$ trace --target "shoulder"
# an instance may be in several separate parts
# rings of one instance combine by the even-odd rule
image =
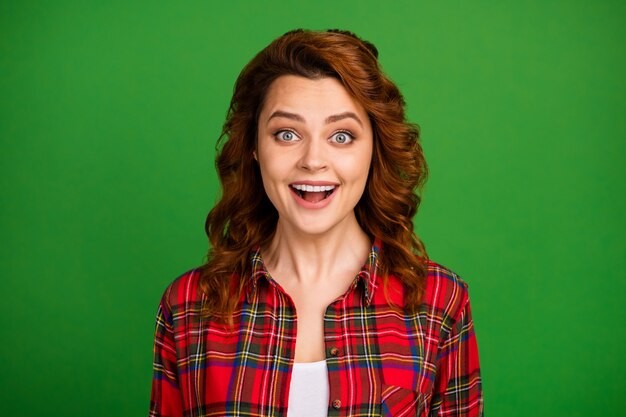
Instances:
[[[427,260],[427,273],[423,287],[424,290],[420,307],[420,312],[425,313],[429,318],[435,319],[439,322],[456,322],[463,312],[469,300],[468,284],[455,272],[449,268],[432,260]],[[396,304],[403,305],[404,301],[403,299],[405,288],[401,280],[396,276],[392,274],[388,276],[388,285],[393,291],[390,292],[392,301]]]
[[[198,302],[201,302],[202,296],[199,283],[201,272],[201,268],[194,268],[183,273],[171,281],[165,288],[162,294],[161,305],[171,311],[178,311],[183,310]]]
[[[429,259],[428,264],[423,300],[422,304],[425,309],[439,316],[444,320],[456,321],[462,313],[469,299],[468,284],[456,273],[449,268]]]

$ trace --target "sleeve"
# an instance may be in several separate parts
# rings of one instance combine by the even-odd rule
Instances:
[[[167,289],[161,300],[157,310],[153,354],[153,374],[150,404],[150,417],[182,417],[183,413],[182,408],[181,394],[179,386],[177,368],[177,359],[171,308],[167,300],[169,291]]]
[[[466,298],[459,317],[454,324],[448,336],[440,348],[438,369],[429,417],[442,417],[446,416],[463,417],[484,417],[482,383],[480,371],[477,344],[471,314],[469,299],[466,292]]]

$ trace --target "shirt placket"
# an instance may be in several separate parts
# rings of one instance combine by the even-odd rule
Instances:
[[[337,416],[346,415],[341,411],[346,409],[346,400],[342,395],[342,387],[347,388],[344,376],[340,370],[342,367],[345,354],[345,344],[342,337],[344,324],[336,318],[341,316],[336,302],[327,309],[324,319],[324,333],[326,357],[328,369],[329,387],[329,399],[330,403],[328,411],[328,416]]]
[[[357,285],[359,280],[355,280],[351,288],[345,295],[328,306],[324,318],[324,338],[329,380],[329,401],[328,416],[336,416],[340,417],[366,413],[375,414],[376,383],[372,384],[376,378],[374,374],[376,370],[361,366],[359,357],[364,353],[359,351],[359,343],[354,341],[354,335],[363,334],[368,330],[361,327],[358,312],[362,307],[363,290]],[[365,361],[371,361],[371,357]],[[362,404],[363,400],[368,404]]]
[[[276,338],[276,345],[274,349],[274,366],[268,368],[271,373],[270,378],[276,382],[278,392],[276,397],[278,401],[273,404],[266,404],[266,409],[270,409],[273,416],[287,416],[287,410],[292,368],[295,356],[295,351],[297,328],[297,314],[293,300],[284,290],[281,286],[268,275],[266,275],[270,285],[271,291],[275,292],[277,303],[274,304],[273,313],[274,317],[287,318],[293,318],[293,321],[287,321],[283,320],[280,324]]]

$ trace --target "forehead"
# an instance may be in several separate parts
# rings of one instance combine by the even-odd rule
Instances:
[[[352,111],[366,118],[366,111],[358,101],[352,97],[339,80],[331,77],[326,77],[318,79],[310,79],[305,77],[293,75],[283,75],[274,80],[268,89],[260,115],[261,119],[266,118],[275,110],[288,110],[304,113],[317,113],[321,115],[332,114],[348,111]]]

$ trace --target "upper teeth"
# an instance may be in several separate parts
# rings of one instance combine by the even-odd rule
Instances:
[[[301,191],[312,192],[316,192],[329,191],[334,189],[335,187],[334,185],[324,186],[315,186],[300,184],[295,184],[291,185],[296,189]]]

